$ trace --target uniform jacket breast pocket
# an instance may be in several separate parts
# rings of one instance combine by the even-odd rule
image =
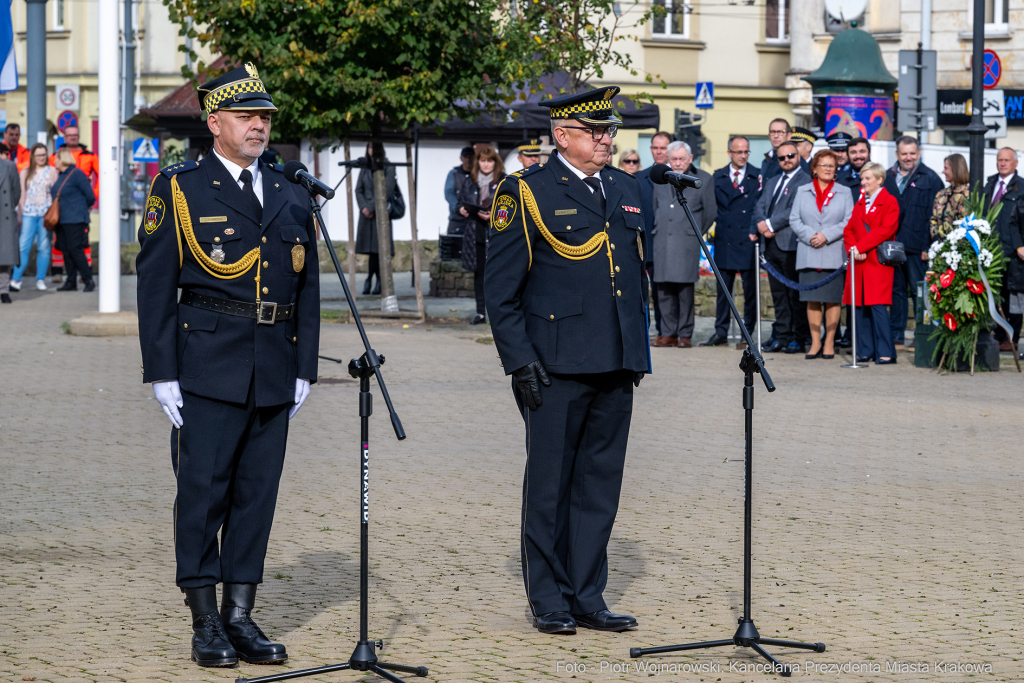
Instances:
[[[177,336],[179,376],[187,378],[196,378],[203,372],[213,341],[215,331],[221,315],[213,311],[182,305],[178,305],[178,332]]]
[[[642,219],[638,216],[628,215],[625,220],[626,226],[628,229],[628,237],[630,244],[622,246],[626,253],[630,255],[633,261],[638,262],[644,260],[641,253],[642,247],[642,241],[641,234],[643,230],[643,224]],[[679,232],[678,234],[690,234],[689,230]],[[615,256],[622,252],[616,251]]]
[[[583,316],[583,295],[564,295],[560,296],[534,296],[529,307],[531,322],[528,326],[534,331],[530,336],[536,345],[546,347],[546,353],[542,354],[546,362],[561,365],[577,365],[585,361],[587,340]]]
[[[194,233],[197,240],[209,255],[210,250],[218,246],[224,247],[224,246],[241,239],[241,230],[226,222],[220,222],[216,223],[206,223],[194,224]],[[223,251],[230,251],[227,247]]]
[[[285,274],[294,277],[304,270],[306,260],[309,256],[309,240],[304,226],[293,224],[287,224],[280,227],[282,249],[279,258]]]
[[[590,220],[586,215],[556,215],[553,220],[546,222],[547,227],[554,237],[563,243],[574,246],[582,245],[593,236],[593,231],[590,227]]]

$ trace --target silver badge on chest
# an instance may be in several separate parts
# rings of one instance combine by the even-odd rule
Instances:
[[[225,259],[225,253],[220,245],[214,245],[213,249],[211,250],[210,255],[211,260],[219,264],[224,263]]]

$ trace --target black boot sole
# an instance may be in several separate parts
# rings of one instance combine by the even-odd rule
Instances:
[[[578,627],[596,631],[609,632],[622,632],[635,629],[639,626],[636,623],[622,627],[599,627],[595,625],[588,625],[582,622],[578,621],[577,622]]]
[[[259,665],[274,664],[283,664],[288,658],[287,654],[274,655],[267,657],[255,658],[257,657],[251,658],[239,653],[239,659],[247,663]]]
[[[191,660],[201,667],[233,667],[238,665],[238,658],[228,658],[204,660],[198,658],[194,650],[191,653]]]

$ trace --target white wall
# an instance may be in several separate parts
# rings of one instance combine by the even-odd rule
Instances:
[[[417,207],[417,220],[418,238],[422,240],[434,240],[447,230],[449,208],[444,197],[444,185],[448,172],[460,163],[459,155],[462,148],[469,145],[469,141],[428,139],[420,141]],[[342,182],[334,199],[325,204],[324,214],[329,234],[334,241],[348,240],[348,229],[346,183]],[[408,167],[396,167],[397,181],[407,205],[406,216],[393,223],[393,239],[398,240],[411,240],[410,198],[408,176]],[[326,150],[320,153],[320,178],[333,187],[344,177],[346,169],[336,164],[344,159],[344,149],[340,148],[336,151]],[[385,144],[385,152],[389,161],[406,163],[405,144]],[[354,195],[356,181],[361,170],[352,170],[353,197],[353,231],[358,224],[358,209]],[[302,145],[302,160],[313,173],[313,155],[307,142]],[[365,155],[365,142],[353,142],[350,153],[353,159]],[[415,160],[415,146],[412,151]]]

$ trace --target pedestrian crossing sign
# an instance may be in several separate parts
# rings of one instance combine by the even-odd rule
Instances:
[[[714,89],[713,82],[698,82],[696,86],[695,104],[696,108],[702,108],[706,109],[713,108],[714,104]]]
[[[154,163],[159,162],[159,155],[158,150],[159,144],[159,140],[142,137],[133,142],[133,163]]]

